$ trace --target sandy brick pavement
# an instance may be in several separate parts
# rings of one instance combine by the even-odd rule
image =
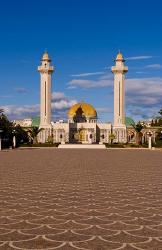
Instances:
[[[24,150],[18,150],[4,151],[0,152],[0,250],[27,249],[50,249],[71,250],[80,249],[107,250],[118,249],[131,250],[140,249],[158,250],[162,249],[162,151],[136,150],[111,150],[39,149],[26,149]]]

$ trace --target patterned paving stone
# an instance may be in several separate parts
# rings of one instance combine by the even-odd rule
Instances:
[[[114,235],[108,236],[103,236],[104,239],[108,241],[120,243],[122,242],[123,243],[134,243],[138,242],[136,243],[146,242],[148,241],[148,237],[139,236],[135,235],[135,236],[132,234],[125,231],[122,231]]]
[[[100,249],[105,250],[110,249],[108,250],[112,250],[123,249],[121,248],[125,245],[123,243],[119,243],[109,242],[105,240],[100,237],[94,237],[94,238],[88,241],[80,242],[79,243],[75,242],[72,244],[77,247],[81,247],[88,250],[88,249],[92,249],[96,250]]]
[[[162,250],[162,169],[161,165],[162,159],[162,151],[134,150],[74,150],[43,149],[27,150],[22,150],[4,151],[0,152],[0,250],[48,250],[52,249],[69,250],[81,249],[86,250]]]
[[[46,237],[41,236],[37,236],[33,239],[22,241],[13,242],[9,245],[15,248],[19,248],[21,249],[22,245],[24,249],[53,249],[57,247],[57,248],[62,246],[65,244],[61,242],[57,242],[46,238]]]
[[[162,230],[158,230],[152,229],[146,226],[145,228],[143,225],[140,229],[132,230],[127,230],[127,232],[131,233],[133,235],[141,236],[156,237],[162,237]]]
[[[162,248],[162,241],[161,241],[158,239],[151,239],[150,237],[150,240],[148,242],[144,243],[135,244],[135,246],[143,249],[155,250],[158,249],[159,250],[160,249],[161,250]]]

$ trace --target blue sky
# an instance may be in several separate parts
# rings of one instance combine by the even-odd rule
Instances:
[[[39,75],[37,71],[37,67],[40,63],[40,59],[45,49],[48,49],[52,62],[55,66],[56,70],[53,76],[53,119],[66,118],[66,114],[69,107],[74,103],[80,101],[84,101],[90,103],[97,109],[98,113],[99,119],[103,121],[113,121],[113,76],[109,68],[115,63],[113,61],[119,49],[120,49],[126,59],[126,64],[129,68],[129,72],[126,76],[126,110],[127,116],[131,116],[136,120],[148,118],[156,115],[159,109],[162,108],[162,14],[161,16],[162,2],[159,0],[131,0],[120,1],[96,0],[50,0],[46,1],[40,0],[21,0],[7,1],[1,1],[0,30],[1,34],[0,43],[0,107],[3,107],[11,119],[35,116],[39,114]]]

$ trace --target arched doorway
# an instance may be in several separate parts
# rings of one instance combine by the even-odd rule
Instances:
[[[82,142],[86,141],[86,130],[85,129],[81,129],[79,132],[79,141]]]
[[[84,129],[79,129],[74,135],[75,142],[81,143],[86,141],[86,130]]]

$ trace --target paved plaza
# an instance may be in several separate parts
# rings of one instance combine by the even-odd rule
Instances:
[[[107,250],[118,249],[130,250],[141,249],[158,250],[162,249],[162,151],[136,150],[89,150],[83,149],[79,150],[73,149],[20,149],[0,152],[0,250],[27,249],[52,249],[71,250],[80,249]]]

